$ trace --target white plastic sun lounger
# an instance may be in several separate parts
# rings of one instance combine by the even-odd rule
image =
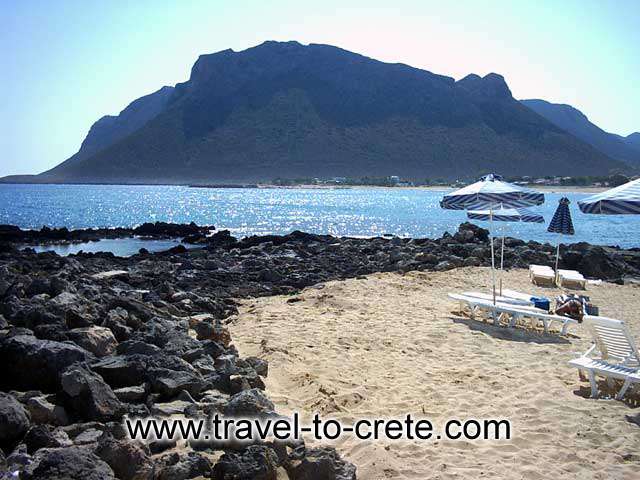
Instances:
[[[525,306],[509,304],[498,302],[494,305],[492,301],[461,294],[453,294],[449,293],[448,297],[459,302],[461,312],[465,304],[470,310],[472,319],[477,311],[488,311],[493,319],[494,325],[499,325],[499,318],[504,315],[510,317],[508,327],[514,327],[519,319],[528,318],[533,322],[542,322],[545,333],[549,333],[549,327],[555,322],[562,324],[561,335],[565,335],[569,325],[579,323],[571,318],[552,314],[532,306]]]
[[[622,399],[631,384],[640,382],[640,357],[635,343],[623,321],[597,316],[585,316],[583,323],[592,333],[595,343],[581,356],[567,363],[588,374],[591,388],[591,397],[596,398],[598,393],[596,379],[596,375],[623,380],[624,384],[616,396],[618,400]],[[600,356],[593,356],[596,351],[600,352]]]
[[[533,302],[529,299],[519,298],[514,298],[503,293],[503,295],[496,295],[496,302],[507,304],[515,306],[533,306]],[[475,292],[464,292],[462,295],[481,299],[486,300],[493,301],[493,295],[489,293]]]
[[[503,289],[502,291],[502,295],[506,297],[523,300],[527,301],[531,301],[531,298],[535,296],[533,295],[532,295],[512,290],[508,289]]]
[[[558,269],[558,286],[561,287],[566,286],[572,288],[576,288],[586,289],[586,280],[583,275],[576,271],[572,270],[568,270]]]
[[[529,271],[530,277],[533,283],[537,285],[542,285],[553,286],[555,283],[555,272],[551,267],[542,265],[537,265],[533,264],[529,266]]]

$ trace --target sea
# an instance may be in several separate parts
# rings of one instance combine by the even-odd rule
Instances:
[[[228,229],[237,237],[270,234],[285,234],[295,230],[339,236],[370,237],[376,236],[425,237],[436,238],[447,232],[454,233],[460,223],[467,220],[465,211],[442,210],[438,203],[447,190],[388,188],[196,188],[184,186],[76,185],[43,185],[1,184],[0,189],[0,223],[16,225],[26,229],[38,229],[43,226],[75,228],[102,227],[131,227],[147,222],[162,221],[180,223],[194,222],[200,225],[213,225],[219,230]],[[629,216],[585,215],[578,210],[577,201],[589,195],[581,193],[545,192],[546,203],[533,209],[544,216],[546,224],[493,222],[492,233],[554,244],[584,241],[594,244],[626,247],[640,247],[640,218]],[[69,245],[37,247],[38,250],[53,250],[62,255],[79,252],[110,251],[118,255],[131,255],[143,247],[151,251],[163,250],[178,244],[178,240],[148,240],[132,238]],[[546,228],[562,196],[569,197],[575,232],[572,237],[548,233]],[[486,228],[490,227],[488,222],[473,221]]]

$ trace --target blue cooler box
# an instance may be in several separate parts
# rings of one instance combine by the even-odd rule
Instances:
[[[547,311],[551,310],[550,309],[550,301],[548,298],[544,297],[531,297],[531,301],[533,302],[535,307]]]

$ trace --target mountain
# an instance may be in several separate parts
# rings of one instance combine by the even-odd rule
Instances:
[[[634,147],[633,143],[634,139],[628,140],[624,137],[609,133],[596,126],[580,111],[569,105],[551,103],[543,100],[535,99],[521,100],[522,103],[554,124],[594,147],[611,158],[624,162],[632,166],[640,166],[640,147]]]
[[[173,87],[166,86],[153,93],[142,97],[132,102],[117,116],[104,116],[93,124],[86,138],[82,143],[79,151],[71,157],[50,171],[64,170],[97,153],[133,133],[142,127],[150,120],[154,118],[165,109],[174,90]]]
[[[626,144],[635,149],[639,151],[640,151],[640,132],[636,132],[631,134],[626,137],[620,137]]]
[[[278,177],[288,178],[345,176],[350,177],[397,175],[407,179],[444,178],[472,178],[493,170],[505,175],[576,174],[604,174],[625,168],[622,163],[610,158],[561,129],[515,100],[503,78],[496,74],[468,76],[459,81],[402,64],[383,63],[333,46],[312,44],[304,46],[296,42],[268,42],[240,52],[227,50],[198,57],[188,81],[135,101],[117,117],[106,117],[95,123],[78,153],[53,169],[26,180],[40,182],[179,183],[268,181]]]

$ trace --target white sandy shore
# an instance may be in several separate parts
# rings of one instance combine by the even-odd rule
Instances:
[[[513,440],[498,442],[361,442],[350,439],[340,440],[335,446],[358,467],[358,479],[471,479],[486,478],[527,479],[640,479],[640,427],[626,419],[639,414],[640,410],[629,403],[604,399],[588,399],[588,383],[580,382],[576,371],[565,365],[574,352],[584,352],[591,342],[581,327],[573,328],[570,336],[563,338],[519,328],[511,330],[464,318],[451,312],[457,307],[446,298],[447,292],[486,288],[489,276],[485,268],[465,268],[447,272],[372,275],[365,278],[329,283],[320,288],[308,288],[296,297],[271,297],[245,301],[240,314],[231,324],[232,335],[242,355],[260,355],[271,362],[267,391],[281,413],[316,412],[348,422],[360,417],[401,416],[410,413],[432,419],[437,427],[450,418],[511,418]],[[636,338],[640,339],[640,296],[638,287],[606,284],[588,287],[588,293],[604,314],[627,320]],[[518,290],[553,296],[560,291],[532,287],[524,270],[506,272],[505,283]]]

